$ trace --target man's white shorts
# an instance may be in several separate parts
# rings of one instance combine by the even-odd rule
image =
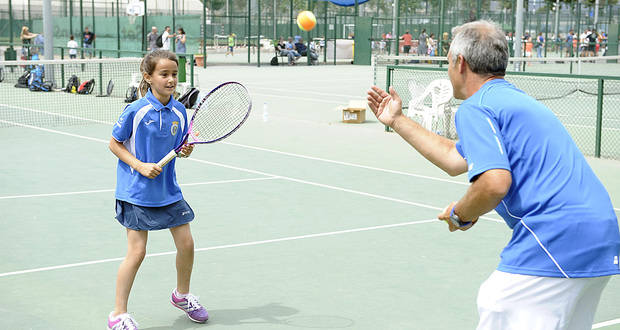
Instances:
[[[488,279],[481,285],[477,299],[479,318],[478,330],[578,330],[591,329],[594,316],[602,291],[609,281],[610,276],[589,278],[562,278],[544,277],[523,275],[494,271]]]

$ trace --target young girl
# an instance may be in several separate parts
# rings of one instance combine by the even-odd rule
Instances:
[[[144,97],[127,106],[114,126],[109,146],[111,151],[119,158],[117,169],[116,206],[116,219],[127,229],[128,249],[126,257],[119,267],[116,284],[116,297],[114,311],[108,316],[108,330],[137,329],[137,324],[127,313],[128,297],[138,269],[145,256],[148,230],[170,229],[177,251],[176,262],[177,282],[171,296],[171,304],[184,311],[192,321],[202,323],[208,319],[208,312],[189,291],[194,253],[194,244],[188,223],[194,219],[194,213],[183,197],[175,176],[175,159],[161,169],[156,163],[179,143],[188,129],[188,120],[185,107],[173,98],[177,83],[178,62],[175,54],[164,50],[156,50],[146,55],[142,61],[140,68],[143,78],[139,88]],[[180,157],[188,157],[192,151],[192,146],[186,146],[180,153]]]

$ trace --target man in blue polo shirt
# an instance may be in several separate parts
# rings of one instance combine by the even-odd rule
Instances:
[[[425,157],[452,176],[467,172],[471,186],[458,202],[451,203],[438,217],[448,223],[450,231],[471,229],[481,215],[495,209],[513,231],[512,238],[503,251],[498,269],[481,285],[478,297],[479,329],[590,329],[601,294],[611,275],[619,274],[620,236],[617,220],[608,194],[563,126],[548,108],[503,79],[508,59],[508,46],[502,30],[492,22],[476,21],[452,29],[454,38],[448,54],[448,72],[456,98],[465,100],[456,113],[455,122],[460,140],[456,143],[428,131],[402,114],[402,101],[392,87],[388,93],[375,86],[368,92],[368,103],[379,120],[392,128]]]

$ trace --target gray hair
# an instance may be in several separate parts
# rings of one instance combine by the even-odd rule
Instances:
[[[468,23],[452,28],[452,34],[454,38],[450,46],[451,61],[456,62],[458,55],[462,55],[472,71],[473,72],[480,75],[491,75],[504,76],[506,69],[509,55],[507,42],[503,31],[496,23],[482,20]]]

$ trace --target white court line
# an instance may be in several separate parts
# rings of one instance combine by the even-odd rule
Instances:
[[[296,100],[300,100],[314,102],[319,102],[332,104],[343,105],[345,104],[341,101],[334,101],[326,100],[319,98],[308,98],[300,97],[292,95],[277,95],[271,94],[253,93],[252,91],[251,95],[255,95],[262,96],[278,98],[278,99],[287,98]]]
[[[92,119],[75,116],[71,115],[55,113],[46,111],[27,108],[16,106],[4,104],[0,104],[0,107],[6,107],[13,108],[21,110],[29,111],[33,112],[46,114],[60,117],[89,121],[102,124],[108,124],[112,125],[114,123]]]
[[[592,328],[593,329],[597,329],[613,325],[618,324],[620,324],[620,318],[612,320],[611,320],[594,324]]]
[[[253,146],[229,142],[223,142],[223,144],[268,152],[290,156],[295,157],[306,159],[319,161],[336,164],[360,168],[384,172],[393,174],[404,175],[413,177],[426,179],[445,182],[456,184],[469,186],[469,183],[435,177],[428,176],[393,170],[386,169],[374,167],[340,161],[298,154],[285,152],[280,151],[276,150]]]
[[[324,184],[288,177],[268,173],[244,168],[224,164],[202,160],[194,158],[187,158],[187,160],[208,164],[220,167],[228,168],[269,177],[275,177],[286,180],[319,187],[361,195],[369,197],[401,203],[436,210],[442,211],[443,208],[420,203],[408,201],[370,193],[344,188]],[[71,134],[54,130],[41,128],[36,126],[17,124],[25,127],[42,130],[48,132],[57,133],[74,137],[83,138],[100,142],[108,143],[108,141],[83,136],[75,134]],[[486,217],[479,217],[482,219],[490,220],[495,222],[504,223],[504,221],[498,219]]]
[[[107,140],[96,138],[75,134],[65,132],[61,131],[44,128],[41,127],[24,124],[9,121],[1,120],[0,118],[0,122],[27,128],[30,128],[47,132],[64,135],[74,137],[105,143],[109,143],[109,140]]]
[[[374,198],[405,204],[416,206],[429,209],[443,211],[444,208],[429,205],[385,196],[340,187],[308,181],[289,177],[276,175],[265,172],[248,169],[225,164],[208,161],[192,158],[187,159],[193,161],[221,167],[233,169],[250,173],[268,176],[276,176],[281,179],[300,183],[329,189],[351,193]],[[479,218],[500,223],[504,223],[503,220],[487,217],[481,217]]]
[[[383,196],[336,187],[293,178],[276,175],[258,171],[211,162],[201,160],[193,158],[186,158],[191,161],[201,162],[218,166],[230,168],[271,177],[276,177],[288,180],[316,186],[358,194],[402,203],[438,210],[443,210],[442,208],[431,206],[425,204],[415,203]],[[22,124],[1,120],[0,122],[2,122],[44,131],[54,133],[100,142],[109,143],[106,140],[94,138],[50,129],[43,128],[35,126]],[[503,223],[503,221],[494,218],[484,217],[479,218]],[[613,208],[617,211],[620,211],[620,209]]]
[[[99,190],[89,190],[83,191],[65,192],[53,193],[37,194],[25,195],[3,196],[0,197],[0,200],[7,199],[12,199],[29,198],[40,197],[63,196],[71,195],[90,194],[108,192],[114,192],[116,189],[103,189]],[[228,180],[209,181],[205,182],[189,183],[180,184],[180,186],[188,186],[209,185],[214,184],[233,183],[255,181],[278,179],[278,177],[263,177],[261,178],[240,179]]]
[[[263,83],[261,86],[251,86],[252,89],[268,90],[272,91],[281,92],[285,94],[291,94],[295,92],[303,92],[307,94],[314,94],[318,95],[325,96],[344,97],[353,99],[357,98],[361,100],[365,100],[366,98],[365,94],[359,95],[338,94],[323,92],[316,92],[304,90],[282,89],[276,88],[260,87],[264,85]]]
[[[440,220],[434,219],[414,221],[392,224],[367,227],[320,233],[295,236],[274,239],[240,243],[201,248],[195,249],[196,252],[251,246],[261,245],[280,242],[297,240],[320,237],[332,236],[350,233],[367,231],[381,229],[400,227],[433,222],[437,222]],[[4,273],[0,273],[0,277],[5,277],[38,272],[77,267],[110,262],[122,261],[125,257],[113,258],[76,263],[38,268],[11,272]],[[160,253],[148,254],[145,257],[155,257],[176,254],[176,251],[169,251]]]

